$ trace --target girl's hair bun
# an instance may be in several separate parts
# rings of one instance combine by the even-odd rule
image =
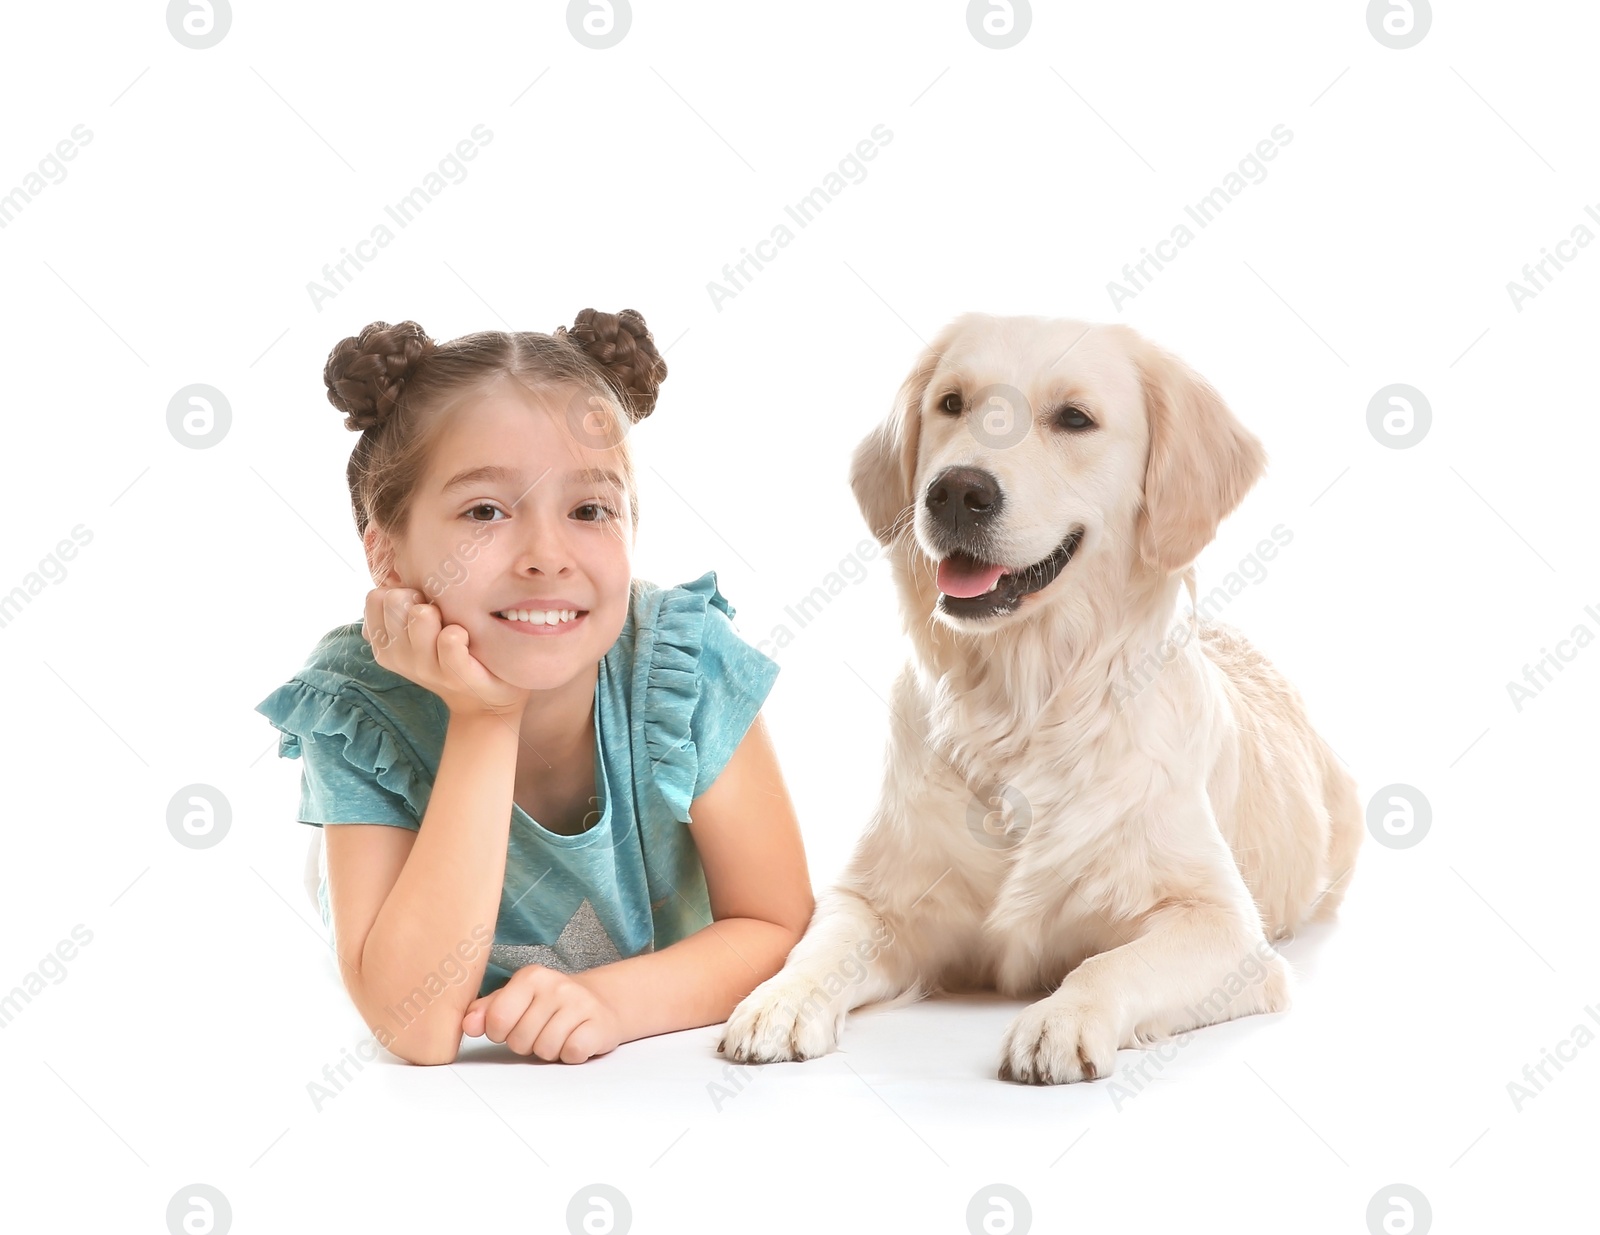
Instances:
[[[586,308],[578,313],[571,328],[558,327],[554,335],[568,338],[608,374],[632,423],[644,419],[654,410],[660,386],[667,374],[667,365],[657,350],[654,341],[642,315],[630,308],[613,315]]]
[[[393,413],[406,384],[436,345],[415,321],[405,321],[392,325],[379,321],[364,327],[358,336],[345,337],[330,352],[323,374],[329,402],[346,415],[345,427],[356,432],[381,426]]]

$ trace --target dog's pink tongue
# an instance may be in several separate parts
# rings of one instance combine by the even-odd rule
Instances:
[[[938,563],[936,583],[942,593],[959,598],[970,598],[984,594],[994,586],[1004,570],[1003,566],[986,564],[962,557],[947,557]]]

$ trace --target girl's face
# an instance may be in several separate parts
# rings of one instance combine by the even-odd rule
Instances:
[[[390,542],[394,563],[382,585],[418,588],[440,609],[443,625],[458,624],[468,631],[470,652],[496,676],[524,689],[549,691],[596,665],[616,641],[626,617],[632,568],[633,537],[629,495],[617,450],[599,449],[573,437],[565,413],[569,390],[542,397],[511,381],[502,381],[453,409],[413,500],[405,535]],[[519,619],[507,610],[577,610],[577,616],[542,625]],[[384,532],[368,533],[381,543]]]

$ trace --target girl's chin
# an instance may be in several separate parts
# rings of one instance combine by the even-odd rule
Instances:
[[[503,651],[491,658],[479,657],[485,668],[501,680],[520,689],[534,691],[550,691],[566,686],[596,663],[601,657],[577,654],[576,645],[553,641],[528,639],[521,641],[533,646],[507,654]]]
[[[570,681],[578,670],[590,663],[590,657],[576,655],[571,648],[537,647],[509,655],[502,654],[491,659],[480,658],[485,667],[505,682],[527,689],[546,689]]]

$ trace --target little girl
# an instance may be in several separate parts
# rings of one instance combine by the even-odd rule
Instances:
[[[465,1032],[550,1061],[581,1062],[638,1037],[722,1022],[757,984],[776,973],[811,918],[813,898],[797,820],[759,713],[778,666],[736,634],[714,572],[676,587],[631,578],[639,506],[627,428],[651,413],[667,369],[640,314],[584,311],[553,335],[486,331],[435,344],[415,322],[373,323],[333,348],[323,373],[329,399],[360,436],[346,469],[353,509],[375,587],[366,597],[364,620],[330,630],[297,673],[256,707],[280,730],[279,756],[302,759],[300,821],[324,828],[326,871],[317,893],[347,990],[380,1044],[412,1063],[453,1062]]]

